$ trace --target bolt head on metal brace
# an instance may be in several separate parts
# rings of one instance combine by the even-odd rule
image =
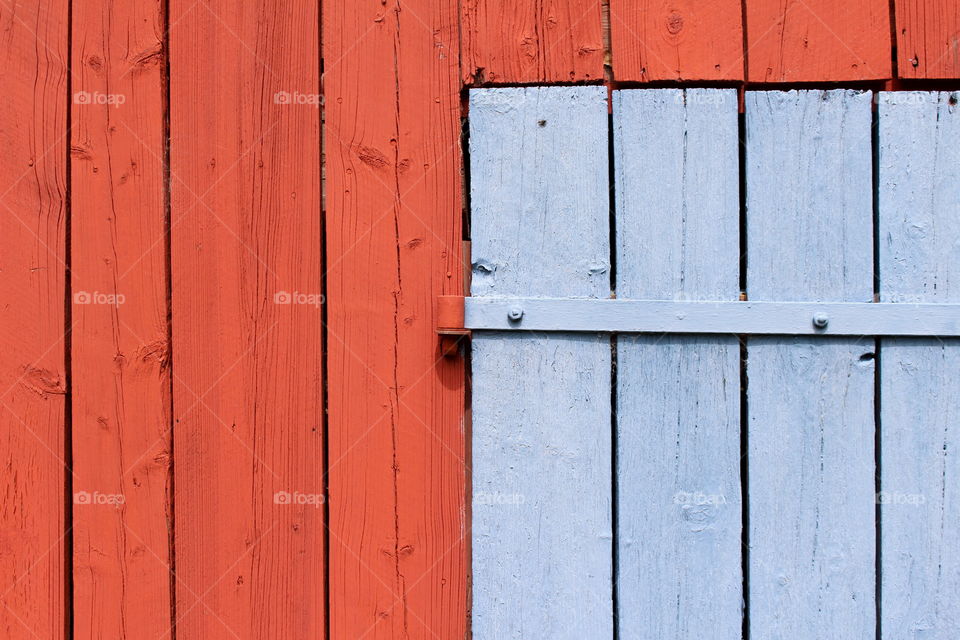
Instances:
[[[816,328],[820,329],[824,329],[828,326],[829,322],[829,317],[826,313],[818,312],[813,317],[813,324]]]
[[[523,318],[524,312],[522,308],[518,306],[514,306],[509,309],[508,314],[508,319],[512,322],[518,322]]]

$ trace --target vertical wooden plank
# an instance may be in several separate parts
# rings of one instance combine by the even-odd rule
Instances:
[[[837,2],[833,0],[744,0],[746,7],[748,82],[830,82],[887,79],[892,75],[890,8],[889,0],[856,0],[849,2]]]
[[[476,638],[550,637],[555,638],[612,638],[612,539],[610,392],[611,345],[607,336],[537,335],[480,333],[473,340],[473,633]],[[473,277],[472,295],[532,295],[604,298],[609,295],[609,251],[606,89],[599,87],[475,90],[470,95]]]
[[[748,400],[750,588],[750,631],[753,638],[827,637],[845,639],[875,637],[874,366],[873,339],[769,337],[748,340]],[[866,302],[872,299],[872,215],[871,92],[833,91],[750,92],[746,94],[748,291],[751,300],[809,300]]]
[[[172,528],[170,469],[170,397],[164,173],[164,19],[162,3],[116,2],[85,2],[73,6],[73,67],[71,269],[73,336],[71,345],[74,484],[73,528],[74,570],[74,638],[160,637],[171,625],[169,532]]]
[[[738,81],[744,79],[744,59],[741,3],[724,0],[676,0],[668,3],[661,0],[610,0],[611,44],[614,76],[619,82],[681,81]]]
[[[68,3],[64,0],[41,2],[17,0],[0,4],[0,26],[4,35],[1,48],[3,99],[0,103],[0,153],[5,160],[0,167],[0,321],[0,486],[4,504],[0,515],[0,635],[11,638],[64,638],[67,630],[66,573],[66,461],[64,423],[67,386],[65,362],[65,254],[67,118]]]
[[[955,389],[960,373],[960,341],[953,339],[884,339],[881,363],[881,590],[883,638],[927,638],[943,640],[960,636],[960,608],[956,595],[960,590],[960,565],[955,550],[960,547],[960,533],[954,524],[960,519],[960,463],[954,454],[960,443],[957,427],[960,411]],[[960,223],[955,216],[960,200],[956,186],[960,178],[957,151],[960,140],[960,113],[954,93],[889,93],[880,95],[880,173],[879,212],[881,299],[886,302],[960,302],[960,273],[957,258]]]
[[[463,293],[458,10],[456,0],[388,1],[384,3],[323,2],[327,169],[328,334],[329,338],[330,634],[332,638],[463,637],[466,632],[467,586],[463,420],[465,376],[461,357],[443,358],[435,331],[435,297]]]
[[[617,446],[619,636],[625,638],[738,638],[742,627],[740,444],[740,347],[735,336],[622,336],[618,337]],[[613,94],[617,207],[617,298],[624,299],[737,300],[739,295],[739,209],[738,96],[735,90],[622,90]]]
[[[898,74],[900,78],[933,79],[960,78],[960,5],[954,0],[896,0],[895,21],[896,25]]]
[[[279,0],[195,2],[171,1],[171,222],[174,372],[177,639],[245,638],[316,638],[324,635],[324,542],[322,445],[320,164],[319,27],[316,2],[303,4],[294,12]]]
[[[598,81],[603,79],[604,57],[601,0],[464,0],[461,7],[462,69],[464,84]]]

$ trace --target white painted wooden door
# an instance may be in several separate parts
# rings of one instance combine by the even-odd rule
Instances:
[[[548,331],[526,330],[520,299],[542,298],[544,310],[556,299],[710,302],[835,303],[854,312],[870,304],[942,303],[948,317],[960,299],[960,119],[956,97],[947,93],[873,93],[847,90],[746,93],[741,115],[735,89],[655,89],[614,91],[610,116],[604,87],[532,87],[473,90],[470,99],[473,297],[517,301],[507,330],[473,332],[472,484],[473,628],[474,638],[774,639],[960,638],[960,463],[958,457],[960,354],[958,338],[926,335],[921,314],[905,336],[830,334],[825,321],[802,335],[752,335],[746,330],[722,333],[612,333],[580,316],[567,332],[559,310]]]

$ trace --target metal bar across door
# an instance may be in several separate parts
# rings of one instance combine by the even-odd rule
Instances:
[[[568,332],[731,334],[772,335],[913,336],[960,336],[960,304],[881,303],[759,302],[641,300],[613,299],[606,300],[562,298],[469,298],[465,300],[465,328],[473,330]]]

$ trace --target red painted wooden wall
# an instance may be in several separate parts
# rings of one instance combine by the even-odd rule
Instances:
[[[3,99],[0,103],[0,477],[0,638],[324,638],[462,638],[469,626],[469,429],[464,358],[443,355],[435,331],[437,297],[464,292],[463,89],[481,84],[582,83],[766,84],[916,81],[960,79],[960,11],[952,0],[773,1],[613,0],[391,0],[289,4],[274,0],[88,0],[0,0]]]

